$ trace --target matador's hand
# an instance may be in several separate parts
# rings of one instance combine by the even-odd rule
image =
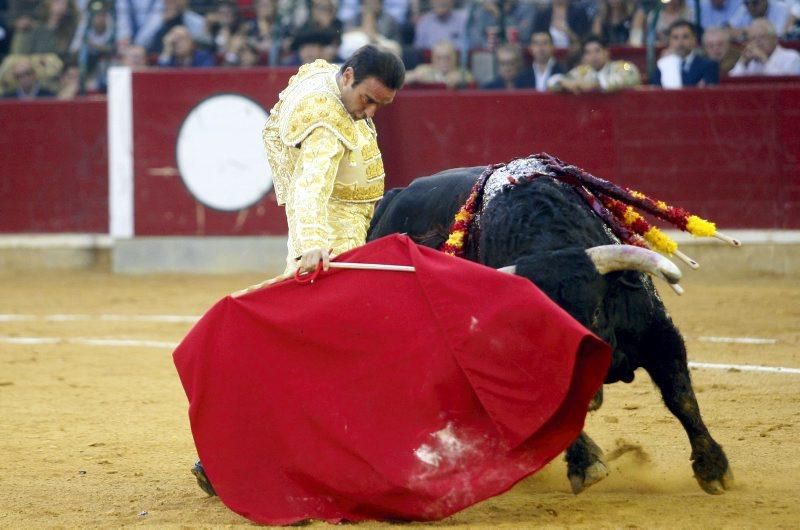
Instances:
[[[330,252],[321,248],[314,248],[303,253],[299,260],[298,267],[303,272],[313,272],[321,261],[323,265],[323,270],[327,271],[329,269],[330,259]]]

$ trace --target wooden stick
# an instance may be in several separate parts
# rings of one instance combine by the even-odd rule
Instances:
[[[691,268],[696,270],[700,267],[698,262],[688,256],[680,251],[676,249],[674,252],[675,256],[685,263]]]
[[[737,247],[741,246],[741,242],[735,239],[716,231],[713,237],[730,244],[731,245]]]
[[[382,264],[360,263],[348,262],[330,262],[330,268],[346,269],[369,270],[395,271],[408,272],[415,272],[415,268],[411,266],[396,265]]]

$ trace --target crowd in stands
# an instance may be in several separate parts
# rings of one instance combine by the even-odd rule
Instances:
[[[409,86],[579,92],[617,90],[645,82],[666,88],[713,85],[726,76],[767,75],[800,75],[800,20],[800,0],[518,0],[0,0],[0,92],[4,98],[72,97],[105,92],[107,69],[114,65],[147,68],[297,66],[320,58],[339,63],[364,44],[375,43],[395,51],[407,63]],[[612,57],[616,49],[641,47],[653,43],[658,53],[657,67],[648,73],[632,62]]]

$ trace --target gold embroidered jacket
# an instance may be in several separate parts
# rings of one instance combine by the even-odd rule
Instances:
[[[604,92],[610,92],[640,85],[641,80],[639,71],[635,65],[627,61],[609,61],[600,71],[594,70],[591,66],[584,64],[577,66],[564,75],[552,76],[548,81],[548,88],[553,91],[562,89],[560,82],[565,78],[595,85]]]
[[[374,123],[369,119],[355,121],[344,107],[336,80],[337,67],[321,60],[300,68],[271,111],[263,135],[278,203],[285,205],[289,228],[287,266],[286,272],[292,272],[296,267],[295,257],[313,248],[332,249],[335,255],[365,243],[375,202],[383,196],[385,175]]]

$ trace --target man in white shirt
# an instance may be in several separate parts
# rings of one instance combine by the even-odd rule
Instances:
[[[800,52],[784,48],[778,45],[778,39],[775,27],[766,19],[760,18],[753,21],[747,31],[748,41],[739,60],[731,72],[730,76],[759,75],[800,75]]]
[[[552,37],[550,33],[546,31],[533,32],[531,37],[529,50],[533,58],[532,68],[533,78],[533,84],[537,91],[544,92],[548,90],[548,81],[552,76],[566,73],[562,65],[556,61],[553,55],[554,49],[554,45]]]

